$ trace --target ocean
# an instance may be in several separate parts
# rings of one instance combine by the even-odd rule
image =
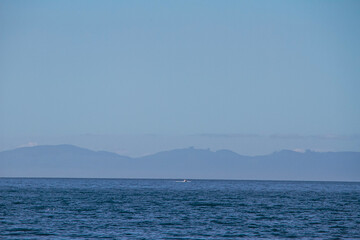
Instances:
[[[0,178],[0,239],[240,239],[255,239],[259,238],[278,239],[300,238],[307,239],[327,239],[360,238],[360,183],[340,182],[237,181],[227,180],[191,180],[191,182],[178,182],[173,179],[152,180],[148,179],[90,179]]]

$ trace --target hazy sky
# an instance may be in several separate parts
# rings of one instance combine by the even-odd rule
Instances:
[[[271,134],[360,134],[360,1],[268,1],[73,1],[2,1],[0,5],[0,130],[1,136],[38,135],[100,134],[170,134],[232,133]]]

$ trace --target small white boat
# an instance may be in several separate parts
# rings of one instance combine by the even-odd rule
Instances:
[[[178,182],[185,182],[183,183],[188,182],[192,182],[190,181],[189,181],[185,179],[182,181],[175,181]]]

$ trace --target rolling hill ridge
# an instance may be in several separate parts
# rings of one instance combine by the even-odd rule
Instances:
[[[259,156],[243,156],[229,150],[212,151],[204,149],[189,148],[166,151],[138,158],[133,158],[106,151],[95,151],[70,145],[41,145],[43,146],[26,147],[0,152],[0,177],[78,177],[101,178],[185,178],[208,179],[238,179],[261,180],[295,180],[346,181],[360,181],[360,152],[319,152],[307,151],[303,153],[288,150],[284,150],[267,155]]]

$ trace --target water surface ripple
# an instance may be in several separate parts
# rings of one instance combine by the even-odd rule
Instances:
[[[325,239],[360,238],[360,183],[316,182],[238,181],[193,180],[187,183],[180,183],[173,180],[138,180],[116,179],[15,179],[1,178],[0,183],[0,238],[9,239],[98,239],[102,238],[115,239],[231,239],[246,238],[250,239],[263,238],[316,238]]]

